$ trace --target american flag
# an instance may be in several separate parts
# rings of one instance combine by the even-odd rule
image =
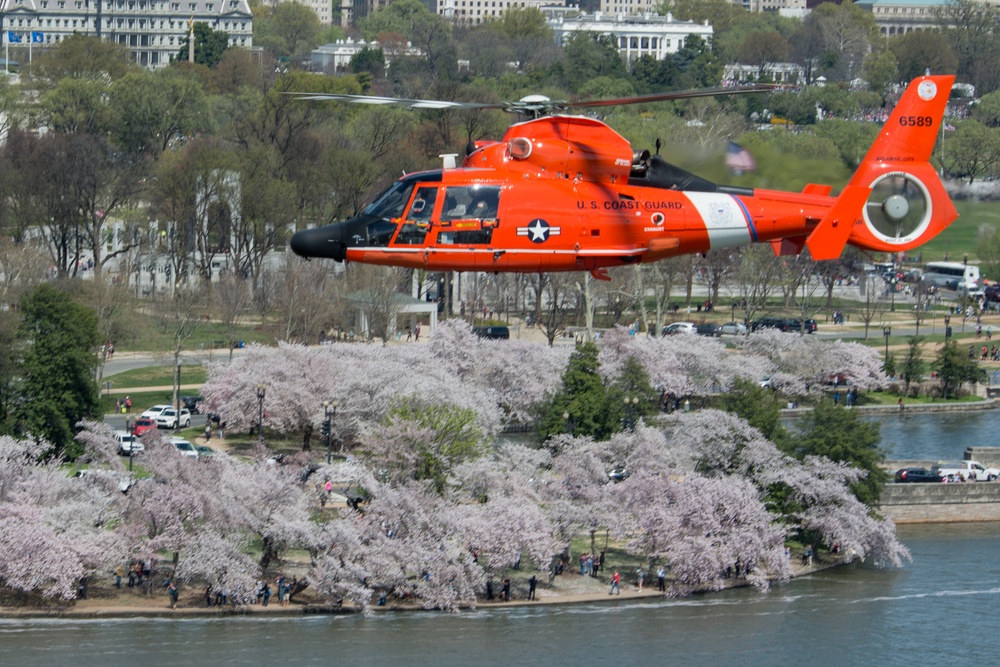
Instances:
[[[745,172],[756,170],[756,164],[752,156],[745,148],[734,142],[729,141],[725,161],[726,166],[735,174],[741,174]]]

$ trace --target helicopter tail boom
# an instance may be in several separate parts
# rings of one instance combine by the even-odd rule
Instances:
[[[923,76],[911,82],[852,178],[828,212],[810,234],[806,243],[814,259],[833,259],[840,256],[846,244],[880,252],[900,252],[922,245],[945,229],[958,215],[930,161],[954,80],[954,76]]]

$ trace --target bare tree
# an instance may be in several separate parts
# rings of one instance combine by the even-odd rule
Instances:
[[[640,276],[636,279],[641,293],[645,294],[647,290],[651,290],[653,295],[654,317],[650,319],[646,306],[646,299],[640,299],[640,312],[646,328],[651,334],[657,333],[665,322],[666,314],[670,309],[670,298],[675,285],[685,274],[685,266],[690,265],[690,257],[682,258],[678,257],[663,260],[649,264],[639,265],[636,269]]]
[[[225,272],[212,289],[212,301],[214,309],[214,317],[224,326],[226,334],[230,360],[232,360],[233,350],[236,346],[236,332],[238,325],[242,322],[249,312],[253,303],[253,296],[245,280],[231,272]]]
[[[757,313],[767,308],[767,300],[776,293],[785,271],[783,258],[776,256],[769,246],[761,245],[746,246],[739,255],[737,264],[733,272],[733,281],[736,287],[742,319],[747,326]]]
[[[394,333],[393,329],[404,298],[409,293],[403,291],[407,277],[407,271],[399,268],[352,264],[347,269],[348,291],[345,297],[353,307],[359,309],[367,323],[367,330],[360,332],[370,341],[377,337],[386,345]]]
[[[338,296],[336,288],[337,280],[333,273],[332,262],[309,262],[286,252],[283,270],[280,275],[277,290],[276,308],[284,323],[284,339],[291,341],[311,342],[322,332],[327,330],[334,318],[335,302]]]
[[[572,314],[572,307],[575,294],[574,285],[577,277],[567,273],[552,273],[548,274],[537,274],[536,302],[535,309],[538,325],[547,339],[549,346],[554,345],[554,341],[559,334],[565,330],[566,324]]]
[[[873,321],[883,321],[886,308],[886,295],[884,281],[876,275],[866,273],[861,276],[860,287],[862,298],[858,307],[858,314],[865,326],[864,339],[868,339],[869,329]]]
[[[18,243],[8,237],[0,237],[0,304],[9,308],[16,308],[22,296],[30,291],[45,280],[49,263],[44,249],[38,243]]]

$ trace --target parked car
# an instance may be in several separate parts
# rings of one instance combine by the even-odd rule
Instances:
[[[204,398],[200,396],[182,396],[181,400],[185,408],[189,410],[191,414],[201,414],[200,406]]]
[[[992,284],[987,286],[984,290],[984,295],[987,300],[993,302],[1000,302],[1000,284]]]
[[[140,442],[135,434],[127,431],[118,430],[114,432],[114,437],[118,444],[118,453],[124,456],[144,451],[144,445]]]
[[[618,483],[623,481],[629,477],[630,473],[624,467],[619,465],[607,473],[610,482]]]
[[[472,328],[473,333],[482,338],[498,340],[505,340],[510,338],[509,328],[506,326],[488,326],[484,327],[481,326]]]
[[[199,453],[193,444],[186,440],[178,438],[173,438],[172,443],[181,455],[197,459],[199,457]]]
[[[704,323],[697,326],[695,332],[699,335],[714,337],[720,337],[722,327],[714,323]]]
[[[763,328],[775,328],[781,331],[788,331],[788,325],[787,320],[781,318],[765,317],[751,322],[751,331],[756,331]]]
[[[174,407],[169,404],[158,404],[160,405],[155,405],[140,414],[140,418],[146,418],[155,419],[162,411]]]
[[[790,319],[786,321],[787,331],[797,333],[803,330],[802,320],[798,319]],[[817,322],[813,319],[806,319],[804,329],[806,333],[815,333],[817,329]]]
[[[696,327],[693,323],[687,322],[678,322],[663,326],[661,331],[661,335],[665,336],[667,335],[682,334],[692,334],[696,333]]]
[[[158,428],[168,428],[173,429],[190,427],[191,421],[191,414],[186,408],[182,408],[179,413],[176,408],[171,407],[164,410],[157,415],[155,419]]]
[[[147,431],[152,430],[157,428],[157,425],[154,419],[146,417],[139,417],[134,424],[132,428],[132,432],[135,437],[140,437]]]
[[[198,445],[194,448],[198,451],[199,459],[206,458],[210,458],[215,455],[215,450],[208,446],[204,445]]]
[[[898,483],[920,483],[939,482],[943,481],[943,477],[939,474],[933,472],[924,468],[906,468],[895,471],[895,481]]]
[[[747,327],[742,322],[732,321],[732,322],[722,325],[721,330],[721,335],[745,335],[747,332]]]
[[[846,373],[842,372],[833,372],[828,375],[825,381],[826,385],[842,386],[848,384],[848,377]]]

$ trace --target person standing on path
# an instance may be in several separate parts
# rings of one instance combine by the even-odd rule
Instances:
[[[533,573],[528,581],[529,587],[528,600],[536,600],[537,577]]]
[[[637,587],[639,592],[642,592],[645,574],[644,570],[641,565],[640,567],[638,567],[636,572],[637,578]]]
[[[168,591],[170,602],[170,609],[175,609],[176,605],[178,601],[179,593],[175,580],[171,579],[168,585]]]
[[[666,592],[665,583],[665,569],[663,565],[659,565],[657,569],[656,574],[657,578],[658,588],[660,592]]]
[[[611,588],[609,592],[609,596],[616,593],[620,595],[620,576],[619,572],[615,569],[611,582]]]

